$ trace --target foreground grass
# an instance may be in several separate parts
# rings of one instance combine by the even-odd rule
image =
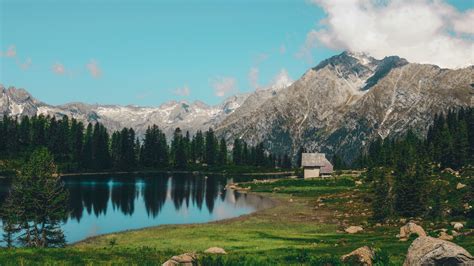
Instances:
[[[222,257],[203,257],[202,262],[207,265],[279,265],[318,265],[330,262],[336,265],[340,256],[364,245],[379,248],[389,255],[390,264],[401,266],[410,242],[399,242],[395,237],[401,224],[395,224],[376,227],[368,223],[369,211],[367,201],[367,188],[363,186],[357,188],[351,179],[344,178],[337,180],[316,180],[286,179],[273,182],[244,184],[242,186],[251,186],[251,191],[266,194],[276,201],[276,207],[253,214],[224,221],[204,224],[165,226],[102,236],[87,240],[65,249],[34,250],[30,249],[0,250],[0,265],[62,264],[122,264],[153,265],[162,263],[172,256],[187,252],[202,252],[209,247],[216,246],[224,248],[229,254]],[[456,242],[472,253],[474,246],[474,237],[456,238]],[[365,228],[364,232],[354,235],[345,234],[343,229],[350,225],[361,225]]]

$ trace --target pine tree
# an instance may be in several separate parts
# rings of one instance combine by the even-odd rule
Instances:
[[[29,148],[31,144],[31,125],[30,120],[28,116],[23,116],[21,120],[21,123],[19,129],[19,143],[22,148],[22,150],[25,150]]]
[[[427,182],[430,176],[430,166],[422,162],[417,162],[407,166],[407,168],[398,168],[395,173],[394,194],[394,208],[398,215],[409,217],[413,217],[423,215],[427,208],[426,201],[429,182]]]
[[[463,166],[466,165],[469,157],[469,138],[467,128],[467,123],[464,121],[459,121],[456,127],[454,143],[454,162],[452,165],[455,169],[459,169]]]
[[[202,131],[198,131],[195,136],[194,138],[195,146],[194,151],[195,149],[195,159],[200,162],[202,163],[204,160],[205,144],[204,137]]]
[[[227,144],[224,138],[222,138],[219,145],[219,160],[218,160],[220,165],[223,166],[227,164],[227,155],[228,157],[227,150]]]
[[[300,147],[297,154],[297,167],[301,167],[302,165],[302,158],[304,152],[305,154],[305,150],[304,147]]]
[[[211,128],[206,132],[205,143],[205,152],[206,150],[205,156],[205,160],[208,165],[214,165],[216,162],[217,156],[216,156],[218,149],[217,139],[216,138],[214,132],[212,128]]]
[[[344,162],[340,156],[336,153],[333,155],[332,162],[335,170],[341,170],[346,168],[346,166]]]
[[[292,165],[291,158],[287,155],[289,154],[285,154],[283,157],[282,163],[282,167],[286,169],[291,169]]]
[[[33,152],[30,159],[23,169],[20,176],[14,179],[8,198],[2,207],[2,219],[4,222],[4,229],[7,233],[7,242],[12,243],[12,236],[17,236],[19,241],[23,246],[30,247],[61,247],[65,245],[65,238],[62,230],[60,227],[61,222],[67,217],[67,200],[68,194],[63,185],[59,177],[55,177],[56,169],[52,155],[44,148],[40,148]]]
[[[265,166],[265,154],[264,145],[263,143],[259,143],[255,148],[255,162],[256,166]]]
[[[171,146],[171,154],[173,158],[173,162],[174,166],[180,169],[185,169],[187,166],[186,150],[185,141],[181,131],[178,127],[174,133],[174,134]]]
[[[78,122],[76,119],[72,119],[71,124],[70,148],[71,152],[71,160],[77,164],[81,159],[83,146],[84,132],[84,126],[82,122]]]
[[[88,124],[84,138],[84,142],[82,154],[82,167],[86,169],[92,169],[93,155],[93,142],[92,138],[93,132],[92,125],[93,124],[89,123]]]
[[[390,194],[390,185],[388,179],[388,175],[387,171],[383,168],[376,167],[368,170],[368,180],[373,180],[373,192],[374,198],[372,202],[373,217],[372,217],[374,221],[381,222],[385,221],[392,213],[392,204]]]
[[[242,157],[242,163],[247,165],[251,165],[252,164],[251,151],[249,149],[248,144],[244,141],[243,140]]]
[[[240,165],[243,163],[242,156],[243,155],[242,146],[240,139],[236,138],[234,141],[233,149],[232,151],[232,155],[233,163],[236,165]]]

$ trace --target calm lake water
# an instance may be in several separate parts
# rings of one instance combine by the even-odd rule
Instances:
[[[235,217],[253,212],[271,206],[271,201],[263,197],[250,194],[244,194],[225,189],[226,184],[243,180],[243,177],[230,178],[219,176],[205,176],[185,174],[163,174],[159,175],[133,175],[64,177],[63,179],[70,194],[69,202],[70,214],[63,226],[67,242],[72,243],[90,237],[103,234],[166,224],[178,224],[201,223]],[[7,194],[10,180],[0,179],[0,202],[3,202]],[[250,181],[256,177],[246,178]]]

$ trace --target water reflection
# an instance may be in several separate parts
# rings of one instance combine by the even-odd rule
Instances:
[[[68,242],[74,242],[94,235],[158,225],[169,224],[198,223],[240,216],[271,205],[270,200],[251,194],[242,194],[225,189],[225,185],[233,180],[218,176],[199,176],[183,174],[163,175],[148,176],[87,176],[63,178],[70,195],[68,204],[70,210],[70,214],[63,227]],[[6,180],[0,180],[0,202],[4,201],[10,183]]]

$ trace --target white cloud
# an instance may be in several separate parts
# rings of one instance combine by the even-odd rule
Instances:
[[[442,67],[456,68],[474,64],[474,32],[473,27],[474,9],[464,12],[460,12],[442,0],[337,0],[312,0],[312,2],[322,7],[327,14],[327,18],[319,23],[324,27],[318,30],[313,30],[308,33],[305,43],[298,54],[299,57],[306,58],[311,57],[311,50],[319,43],[334,49],[344,49],[359,52],[364,52],[378,58],[390,55],[397,55],[403,57],[412,62],[436,64]]]
[[[254,61],[256,65],[258,65],[264,62],[269,59],[270,55],[267,53],[259,53],[259,54],[255,56]]]
[[[146,98],[151,97],[153,96],[153,92],[149,90],[140,92],[135,96],[136,98],[141,100]]]
[[[52,69],[53,73],[57,74],[58,75],[64,75],[66,73],[66,69],[65,69],[64,65],[58,62],[57,62],[53,64]]]
[[[305,42],[297,53],[296,56],[298,58],[304,59],[305,61],[309,63],[313,63],[312,52],[313,49],[316,48],[318,41],[318,32],[314,30],[311,30],[311,31],[307,33]]]
[[[30,68],[32,64],[32,62],[31,58],[28,57],[24,62],[19,62],[19,61],[17,62],[21,69],[26,70]]]
[[[0,57],[16,57],[17,53],[16,50],[16,46],[14,45],[10,45],[6,51],[4,52],[0,51]]]
[[[188,86],[186,84],[185,86],[181,88],[177,88],[173,90],[173,93],[176,95],[180,96],[185,97],[189,96],[191,92]]]
[[[7,50],[4,55],[6,56],[4,57],[15,57],[17,53],[16,50],[16,46],[12,45],[11,45]]]
[[[248,80],[250,85],[253,89],[257,89],[259,86],[259,68],[255,67],[252,67],[249,71],[248,76]]]
[[[459,33],[470,34],[474,34],[474,10],[470,10],[460,15],[456,18],[453,20],[453,24],[455,31]]]
[[[211,82],[211,85],[214,89],[215,95],[219,97],[223,97],[237,90],[237,81],[235,78],[231,77],[216,77],[218,78],[214,78]]]
[[[98,78],[102,75],[102,71],[100,67],[98,66],[98,62],[96,60],[92,59],[86,66],[86,67],[90,74],[93,78]]]
[[[286,69],[282,68],[273,78],[269,86],[270,87],[274,89],[280,89],[285,88],[289,86],[293,83],[293,80],[289,75]]]

